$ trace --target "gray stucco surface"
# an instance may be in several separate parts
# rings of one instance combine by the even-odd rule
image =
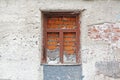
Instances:
[[[57,65],[53,66],[49,65],[45,65],[43,69],[44,71],[43,70],[44,74],[44,80],[82,80],[82,70],[81,65],[76,65],[78,66],[75,65],[74,67],[69,65],[70,66],[64,66],[66,65],[60,66],[55,66]]]

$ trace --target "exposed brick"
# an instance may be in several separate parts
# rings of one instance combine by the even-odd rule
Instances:
[[[90,27],[88,31],[88,34],[92,40],[93,39],[101,40],[99,39],[106,40],[106,37],[108,41],[109,39],[109,42],[112,38],[112,41],[118,41],[120,38],[120,36],[117,34],[120,34],[120,27],[119,29],[120,24],[117,28],[115,25],[114,23],[114,25],[111,23],[105,23],[107,24],[102,24],[98,26],[99,25],[94,25]],[[104,25],[105,28],[103,28]],[[108,27],[108,25],[109,25],[109,26]],[[114,34],[114,35],[113,36],[113,34]]]

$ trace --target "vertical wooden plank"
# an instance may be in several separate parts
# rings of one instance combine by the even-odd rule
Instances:
[[[80,55],[79,51],[80,47],[80,44],[78,40],[79,40],[79,36],[78,38],[79,34],[79,32],[77,30],[76,35],[76,49],[77,47],[76,54],[76,62],[79,63],[80,63]]]
[[[76,34],[77,44],[77,51],[76,62],[79,63],[80,63],[80,59],[81,61],[80,57],[80,53],[81,55],[80,50],[80,25],[79,21],[80,23],[79,16],[79,15],[76,16],[77,28],[78,26]]]
[[[64,63],[63,58],[63,32],[64,31],[60,30],[60,62],[63,63]]]
[[[46,32],[47,26],[47,17],[45,15],[44,19],[45,17],[44,24],[44,40],[43,38],[44,42],[44,61],[46,64],[47,60],[47,53],[46,55],[47,47],[47,30]]]
[[[46,45],[45,47],[46,41],[45,43],[46,37],[45,38],[46,34],[46,17],[43,13],[43,39],[42,40],[43,44],[42,48],[43,50],[41,56],[41,64],[47,63],[46,62],[46,51],[45,49]]]

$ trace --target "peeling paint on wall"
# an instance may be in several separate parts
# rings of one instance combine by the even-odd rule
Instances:
[[[90,26],[89,31],[88,29],[89,36],[91,39],[100,40],[108,41],[113,42],[115,42],[120,40],[120,23],[102,23],[104,24],[94,25]]]
[[[59,63],[59,57],[60,49],[58,48],[54,49],[56,50],[51,50],[47,49],[47,62],[51,64],[54,64]]]
[[[114,78],[120,78],[120,62],[116,61],[99,61],[101,62],[96,62],[95,67],[96,67],[96,71],[98,75],[100,74],[104,74],[102,75]]]
[[[120,44],[119,46],[120,42],[120,23],[105,23],[101,24],[95,25],[90,26],[89,30],[88,31],[88,35],[91,39],[96,40],[101,40],[107,42],[110,48],[109,50],[112,51],[109,53],[113,53],[113,50],[117,48],[120,48]]]
[[[106,57],[103,58],[103,60],[98,61],[95,63],[96,73],[97,74],[104,74],[102,75],[107,76],[113,78],[120,78],[120,68],[119,55],[120,51],[119,53],[120,49],[120,23],[105,23],[101,24],[98,24],[89,26],[88,32],[88,36],[93,40],[106,42],[108,46],[108,49],[107,49],[105,54],[102,55]],[[107,51],[108,53],[106,56]],[[113,53],[110,55],[108,54]]]

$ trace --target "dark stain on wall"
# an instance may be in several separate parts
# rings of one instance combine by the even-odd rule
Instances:
[[[99,61],[101,62],[96,62],[95,66],[97,71],[97,74],[102,74],[109,77],[116,78],[120,78],[120,62],[116,61]]]
[[[82,70],[81,65],[72,65],[74,66],[70,65],[69,66],[61,65],[53,65],[55,66],[51,65],[44,65],[44,69],[43,67],[44,71],[44,80],[82,80]]]

